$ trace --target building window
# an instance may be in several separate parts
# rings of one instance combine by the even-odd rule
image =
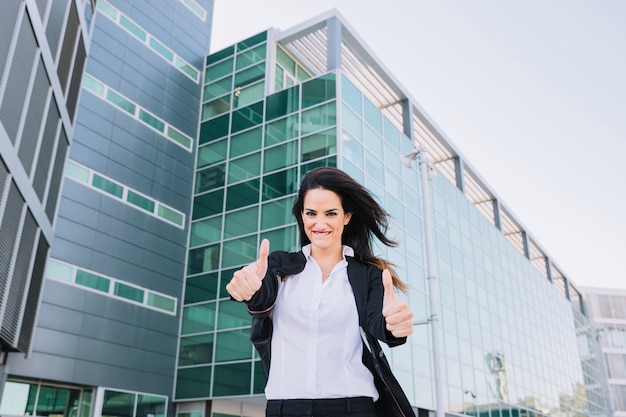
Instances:
[[[0,415],[31,415],[65,417],[87,417],[91,415],[92,389],[72,388],[40,384],[23,381],[14,381],[8,380],[4,386],[3,395],[0,405]]]

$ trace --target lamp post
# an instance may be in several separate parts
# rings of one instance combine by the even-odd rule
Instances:
[[[426,256],[427,276],[429,293],[430,315],[428,321],[414,322],[414,325],[421,324],[429,322],[431,326],[432,344],[433,366],[435,389],[435,413],[436,417],[444,417],[441,375],[441,364],[439,318],[439,304],[437,295],[435,266],[432,235],[432,226],[429,181],[435,177],[436,173],[432,164],[428,159],[427,150],[422,146],[415,143],[414,149],[402,158],[402,162],[406,167],[411,167],[414,161],[418,160],[422,197],[422,206],[423,213],[426,250]]]

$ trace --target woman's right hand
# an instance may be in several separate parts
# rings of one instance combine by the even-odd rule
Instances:
[[[255,293],[260,289],[268,268],[269,240],[263,238],[259,250],[259,258],[254,262],[242,268],[234,273],[232,279],[226,286],[227,292],[237,301],[249,301]]]

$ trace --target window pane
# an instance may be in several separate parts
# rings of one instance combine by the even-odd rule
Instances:
[[[305,164],[303,164],[301,168],[301,173],[305,173],[312,169],[324,166],[325,167],[337,167],[337,159],[335,155],[331,157],[315,161]]]
[[[287,170],[281,171],[264,177],[263,182],[263,200],[267,200],[281,197],[297,192],[298,186],[298,180],[296,167]]]
[[[266,120],[271,120],[294,112],[299,109],[299,87],[294,87],[268,96],[266,100],[266,108],[267,106],[266,115]]]
[[[205,80],[215,80],[232,73],[233,71],[233,64],[234,58],[230,58],[220,62],[212,66],[206,68],[206,75]]]
[[[144,416],[146,417],[150,414],[156,417],[164,417],[166,402],[166,397],[154,396],[143,394],[139,394],[137,397],[138,400],[137,405],[136,417],[140,417]]]
[[[262,206],[261,219],[261,229],[268,229],[288,224],[294,222],[295,220],[292,215],[292,208],[294,200],[294,197],[291,197],[263,204]]]
[[[264,153],[264,164],[263,171],[266,173],[278,169],[296,164],[298,157],[297,150],[298,152],[297,140],[296,140],[268,149]]]
[[[234,330],[236,331],[220,332],[216,334],[216,344],[215,361],[217,362],[241,360],[252,358],[252,346],[250,342],[250,338],[249,329]]]
[[[198,70],[193,67],[182,59],[180,57],[176,56],[174,62],[175,66],[181,70],[183,72],[190,76],[193,80],[198,81],[199,75],[199,74]]]
[[[360,139],[363,135],[363,126],[361,118],[355,113],[351,110],[344,104],[342,116],[343,124],[344,129],[348,132],[353,136]]]
[[[206,146],[203,146],[198,149],[197,164],[197,168],[201,168],[205,166],[224,161],[226,157],[228,143],[226,139],[218,141]]]
[[[363,105],[364,111],[363,113],[365,121],[372,126],[377,133],[382,134],[382,115],[380,111],[369,99],[365,98],[363,101]]]
[[[130,190],[129,189],[127,196],[127,201],[132,204],[145,210],[151,213],[154,213],[155,202],[150,199],[145,197]]]
[[[265,145],[268,146],[286,141],[287,140],[297,137],[299,128],[298,115],[296,114],[268,124],[265,126]]]
[[[117,14],[118,14],[117,10],[110,6],[107,2],[103,1],[99,1],[98,3],[97,1],[97,6],[98,10],[102,12],[113,20],[113,21],[117,21]]]
[[[102,97],[104,93],[104,86],[101,82],[96,80],[87,74],[84,74],[82,84],[86,89],[99,96],[100,97]]]
[[[204,335],[180,338],[180,352],[178,362],[178,366],[193,365],[203,363],[212,363],[213,345],[213,333]]]
[[[358,88],[344,76],[342,76],[342,98],[344,102],[348,104],[351,108],[355,110],[357,114],[361,114],[361,108],[362,94]]]
[[[206,58],[206,65],[210,66],[211,65],[216,62],[220,61],[234,54],[234,46],[230,46],[214,53],[210,55]]]
[[[134,417],[135,399],[135,393],[118,392],[109,390],[105,390],[102,408],[102,417]]]
[[[335,73],[330,73],[321,77],[307,81],[302,84],[302,107],[305,108],[335,98],[336,94],[335,79]]]
[[[253,206],[253,207],[235,212],[230,213],[225,216],[224,238],[229,238],[252,233],[258,231],[258,206]]]
[[[261,240],[266,238],[270,240],[272,246],[272,250],[282,250],[290,252],[296,251],[300,249],[297,237],[297,227],[294,225],[284,228],[261,233]]]
[[[122,199],[123,193],[123,187],[97,174],[93,174],[92,185],[99,189],[115,196]]]
[[[189,251],[188,268],[188,274],[195,274],[209,271],[217,269],[219,265],[219,244],[205,247],[193,249]]]
[[[222,267],[225,268],[248,264],[256,260],[258,244],[257,246],[257,236],[248,236],[250,237],[241,238],[228,241],[223,244],[223,254]]]
[[[193,207],[193,220],[211,216],[218,213],[222,213],[223,207],[224,189],[216,191],[198,196],[195,195]]]
[[[181,329],[182,334],[189,334],[205,332],[214,330],[215,324],[215,312],[216,304],[213,302],[205,304],[184,307],[183,311],[182,330]]]
[[[236,56],[236,70],[247,67],[257,62],[265,60],[266,56],[266,44],[263,44],[248,50]]]
[[[263,102],[260,102],[240,109],[232,113],[232,125],[231,132],[235,133],[262,123],[263,119]]]
[[[195,193],[200,193],[224,186],[225,182],[225,164],[220,164],[218,165],[203,169],[202,171],[197,172],[196,177],[195,189]]]
[[[221,216],[220,216],[193,223],[191,227],[190,238],[190,245],[191,247],[219,241],[221,236]]]
[[[224,95],[232,90],[232,75],[206,85],[204,86],[203,101],[204,101],[220,96]]]
[[[264,79],[265,75],[265,65],[266,64],[262,63],[241,71],[235,74],[235,80],[234,85],[235,89],[238,88],[242,88],[247,85],[263,79]]]
[[[161,295],[149,291],[147,298],[147,305],[166,311],[173,313],[175,311],[176,303],[174,299]]]
[[[244,363],[220,365],[214,366],[214,380],[213,395],[217,397],[222,396],[239,395],[250,394],[251,366],[251,362],[248,363]]]
[[[200,144],[207,143],[227,135],[228,134],[229,114],[225,114],[227,115],[220,116],[202,123],[200,131]]]
[[[177,373],[176,388],[176,399],[210,397],[211,368],[210,365],[205,367],[200,367],[183,369],[179,369]]]
[[[343,156],[347,159],[354,163],[357,167],[362,167],[363,161],[363,148],[354,137],[344,132],[342,139],[343,146],[342,151]]]
[[[172,61],[174,56],[172,51],[160,42],[154,38],[152,36],[149,40],[149,43],[150,47],[167,60],[171,62]]]
[[[184,300],[185,304],[189,304],[204,301],[210,301],[215,299],[217,295],[218,276],[217,272],[210,273],[187,278],[185,285],[185,298]]]
[[[275,90],[281,90],[283,87],[284,71],[280,66],[276,65],[275,70],[275,80],[274,82],[275,86]]]
[[[138,302],[143,303],[144,295],[144,291],[141,289],[121,283],[122,282],[115,282],[114,287],[114,294],[120,297],[128,299],[134,301]]]
[[[241,88],[238,87],[235,91],[234,95],[233,104],[233,108],[244,106],[262,99],[265,93],[265,83],[263,81]]]
[[[108,90],[107,95],[107,100],[121,109],[126,111],[129,113],[134,115],[136,110],[136,105],[131,102],[116,92],[112,90]]]
[[[73,268],[70,266],[50,259],[47,263],[46,268],[45,276],[62,281],[68,282],[72,282],[73,274]]]
[[[120,20],[119,22],[121,26],[125,28],[135,36],[145,42],[147,36],[145,31],[143,30],[133,22],[131,21],[123,15],[120,16]]]
[[[281,66],[292,74],[295,74],[296,70],[296,64],[294,60],[281,48],[277,46],[276,53],[276,57],[277,61]]]
[[[237,44],[237,51],[241,51],[253,46],[266,40],[267,38],[267,32],[263,32],[246,39],[242,41]]]
[[[229,165],[229,173],[228,182],[229,184],[256,177],[260,176],[261,160],[261,153],[256,153],[234,160],[232,160]]]
[[[231,136],[230,154],[230,158],[234,158],[241,155],[261,149],[262,137],[262,128],[258,127],[236,135]]]
[[[302,112],[301,129],[303,135],[314,132],[336,125],[336,114],[335,103],[333,102]]]
[[[259,201],[259,193],[260,183],[259,179],[255,179],[239,184],[231,186],[227,188],[226,206],[226,210],[231,210],[258,203]]]
[[[365,126],[363,141],[366,148],[374,154],[382,158],[383,156],[383,147],[382,138],[374,131],[368,126]]]
[[[301,143],[301,151],[302,155],[301,160],[303,162],[337,153],[336,142],[336,129],[331,129],[323,132],[302,138]]]
[[[68,160],[65,170],[65,175],[66,175],[72,178],[85,184],[89,184],[89,170],[72,162],[72,161]]]
[[[218,329],[225,329],[249,326],[251,323],[251,317],[247,309],[245,304],[230,300],[222,300],[219,304]],[[249,351],[248,358],[250,354],[252,352]],[[248,343],[249,341],[249,335],[248,337]]]
[[[182,226],[183,224],[184,218],[182,214],[170,208],[160,204],[159,203],[157,211],[157,216],[164,219],[169,221],[177,225]]]
[[[202,107],[202,119],[207,119],[218,115],[230,111],[230,94],[221,97],[207,103],[204,103]]]
[[[93,274],[87,272],[82,270],[77,270],[76,275],[76,284],[82,285],[89,288],[108,293],[109,291],[110,280],[106,278]]]
[[[192,140],[190,138],[171,126],[167,126],[167,136],[175,142],[178,143],[188,149],[190,149]]]

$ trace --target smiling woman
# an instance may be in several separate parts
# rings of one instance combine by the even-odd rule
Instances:
[[[268,378],[265,393],[267,400],[266,415],[334,415],[366,417],[389,415],[389,410],[380,411],[382,382],[391,384],[394,398],[389,403],[404,405],[401,415],[411,415],[411,408],[385,360],[375,366],[365,353],[362,335],[370,339],[375,348],[379,348],[377,339],[392,347],[405,343],[408,335],[412,333],[412,314],[406,302],[395,297],[394,287],[405,290],[405,285],[385,260],[375,257],[372,252],[372,239],[376,238],[385,245],[394,246],[395,242],[386,237],[388,215],[365,188],[340,169],[324,167],[310,171],[304,176],[292,210],[299,226],[301,251],[290,253],[279,251],[270,254],[269,240],[262,240],[257,261],[235,272],[226,289],[236,301],[245,301],[253,318],[251,338],[260,355]],[[281,358],[272,362],[271,355]]]

